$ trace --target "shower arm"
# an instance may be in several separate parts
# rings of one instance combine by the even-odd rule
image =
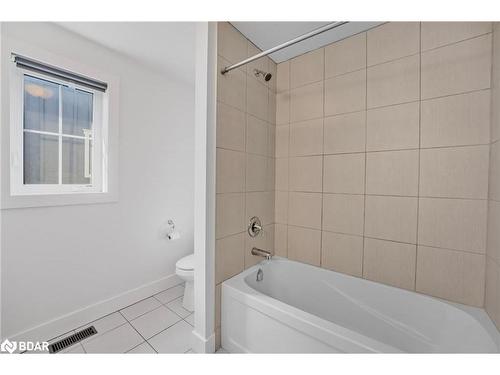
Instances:
[[[279,45],[259,53],[242,61],[224,68],[221,72],[222,75],[232,70],[249,63],[260,58],[268,55],[285,48],[322,33],[327,31],[338,27],[348,23],[347,21],[340,21],[336,22],[333,22],[313,30],[307,33],[297,37]]]

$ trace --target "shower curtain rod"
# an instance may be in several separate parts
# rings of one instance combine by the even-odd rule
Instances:
[[[317,35],[319,34],[338,27],[348,23],[347,21],[339,21],[337,22],[333,22],[313,30],[307,33],[297,37],[279,45],[259,53],[240,62],[229,66],[224,68],[221,72],[222,75],[230,71],[253,61],[285,48]]]

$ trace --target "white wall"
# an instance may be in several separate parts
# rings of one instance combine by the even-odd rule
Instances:
[[[1,285],[2,337],[9,337],[36,326],[163,278],[175,273],[175,261],[184,255],[193,252],[194,87],[167,76],[147,70],[137,63],[54,25],[42,23],[2,23],[2,37],[18,38],[46,49],[50,52],[89,64],[118,76],[120,81],[119,158],[119,199],[116,203],[2,210]],[[169,242],[162,238],[160,228],[168,218],[173,218],[182,235],[181,240]],[[2,108],[2,120],[8,108]]]

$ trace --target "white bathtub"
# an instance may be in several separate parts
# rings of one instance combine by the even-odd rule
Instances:
[[[409,353],[450,352],[500,352],[500,335],[484,311],[480,309],[446,302],[427,296],[280,258],[274,258],[269,262],[265,261],[224,282],[222,288],[221,332],[222,336],[222,347],[230,352],[271,353],[372,352]],[[259,268],[263,269],[263,280],[258,282],[256,276]]]

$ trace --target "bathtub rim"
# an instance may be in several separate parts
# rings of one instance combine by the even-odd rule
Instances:
[[[325,319],[269,296],[251,287],[245,280],[248,275],[253,273],[268,261],[264,260],[223,282],[221,286],[222,297],[234,298],[245,305],[262,313],[272,319],[277,319],[272,313],[277,311],[289,319],[283,323],[304,334],[312,336],[330,346],[329,342],[296,327],[288,323],[293,319],[321,336],[322,331],[327,331],[345,342],[347,353],[352,349],[348,349],[352,346],[355,352],[359,352],[361,347],[364,351],[378,353],[407,353],[399,349]],[[500,333],[486,312],[483,308],[465,305],[414,291],[408,290],[342,273],[312,265],[294,261],[286,258],[276,256],[270,261],[292,262],[308,267],[312,267],[322,271],[333,272],[343,277],[355,279],[380,285],[384,287],[410,293],[443,303],[457,309],[470,316],[485,330],[497,348],[497,353],[500,353]],[[221,307],[221,318],[223,312]]]

